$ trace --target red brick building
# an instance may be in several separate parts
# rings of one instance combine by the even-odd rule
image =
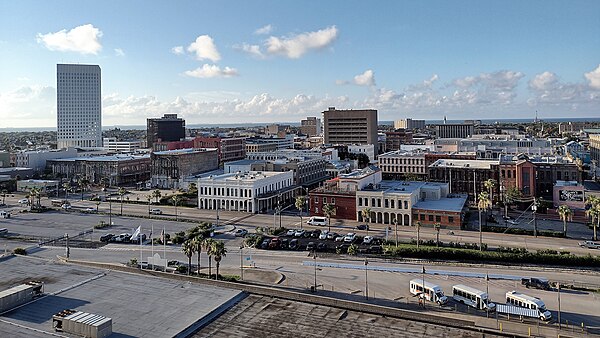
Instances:
[[[335,213],[331,218],[353,220],[356,218],[356,191],[344,191],[340,190],[335,187],[320,187],[310,191],[309,198],[309,208],[311,216],[325,216],[323,213],[323,206],[326,204],[330,204],[335,206]]]
[[[193,140],[194,148],[218,148],[219,159],[220,163],[237,160],[244,159],[246,155],[245,138],[232,138],[210,137],[206,137],[198,136]]]

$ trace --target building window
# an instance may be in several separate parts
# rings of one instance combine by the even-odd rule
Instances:
[[[434,217],[436,218],[436,222],[441,222],[441,216],[437,215]]]
[[[419,217],[420,215],[420,220],[424,221],[425,219],[425,214],[420,214]]]
[[[404,209],[408,209],[409,208],[408,205],[408,201],[404,201]]]
[[[362,206],[362,198],[359,197],[358,200],[358,205],[361,206]]]
[[[315,197],[314,200],[315,203],[319,203],[319,198],[317,197]]]
[[[323,204],[327,204],[327,197],[323,197]]]
[[[381,207],[381,199],[377,199],[377,203],[378,201],[377,206],[377,207]]]
[[[434,216],[432,215],[428,215],[428,220],[432,222],[434,221]]]
[[[331,199],[331,203],[332,205],[335,204],[335,198],[332,197]]]
[[[454,217],[450,216],[448,218],[448,222],[450,223],[454,223]]]
[[[391,206],[390,204],[391,208],[395,208],[395,200],[392,199],[390,202]]]

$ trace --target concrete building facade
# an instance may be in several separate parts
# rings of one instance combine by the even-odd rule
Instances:
[[[102,124],[101,120],[102,114],[101,97],[101,68],[97,65],[63,64],[57,64],[57,145],[58,149],[72,147],[91,148],[102,147]]]
[[[113,137],[103,138],[103,146],[105,150],[109,153],[132,153],[142,148],[142,142],[139,140],[135,140],[119,141]]]
[[[442,139],[447,138],[466,138],[470,137],[474,135],[474,125],[465,123],[446,123],[440,124],[435,125],[435,128],[437,137]]]
[[[220,163],[244,159],[246,155],[246,145],[245,138],[239,137],[224,138],[220,137],[205,137],[199,136],[193,139],[194,148],[214,148],[218,149]]]
[[[15,166],[20,167],[31,168],[35,172],[43,172],[46,168],[46,164],[48,160],[75,157],[77,156],[77,150],[74,148],[66,148],[68,149],[50,150],[45,150],[23,151],[15,153]]]
[[[412,130],[416,129],[420,130],[424,130],[426,126],[425,121],[426,120],[415,120],[408,118],[407,119],[395,120],[394,123],[394,128],[397,129],[401,129]]]
[[[152,187],[172,189],[176,189],[182,186],[185,178],[196,174],[217,169],[219,165],[218,158],[218,152],[216,148],[198,149],[191,148],[189,149],[181,149],[168,151],[156,152],[151,154],[152,169],[151,172],[151,183]]]
[[[154,149],[154,143],[159,142],[179,141],[185,138],[185,120],[177,117],[177,114],[164,114],[164,116],[160,118],[147,118],[147,145]]]
[[[216,175],[198,179],[198,208],[208,210],[219,210],[242,211],[250,213],[255,213],[266,212],[275,208],[280,204],[288,203],[294,199],[299,189],[293,182],[293,174],[291,171],[283,172],[264,172],[251,171],[240,173],[229,173],[221,175]]]
[[[301,120],[301,124],[300,129],[301,133],[310,137],[311,136],[318,136],[322,135],[322,126],[321,119],[316,117],[308,117],[304,120]]]
[[[377,110],[336,110],[335,107],[330,107],[328,110],[323,112],[324,134],[324,144],[371,144],[376,145],[378,141],[378,125]]]

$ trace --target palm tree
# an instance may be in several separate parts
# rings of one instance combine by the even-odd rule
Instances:
[[[97,201],[95,202],[96,206],[96,213],[98,213],[99,209],[100,201]]]
[[[147,195],[146,198],[148,202],[148,213],[150,213],[150,209],[151,201],[153,197],[152,195]]]
[[[493,188],[495,187],[496,183],[493,179],[489,179],[484,182],[484,187],[488,190],[491,203],[493,204]]]
[[[216,274],[215,279],[218,280],[220,264],[221,260],[226,256],[227,252],[224,242],[220,241],[215,241],[213,247],[213,254],[216,264]]]
[[[560,217],[561,220],[563,220],[563,231],[564,237],[567,237],[567,221],[570,221],[572,217],[573,213],[571,209],[566,205],[560,205],[558,209],[558,213]]]
[[[369,223],[371,215],[371,208],[367,207],[362,210],[361,209],[361,214],[363,218],[363,219],[367,224],[367,234],[368,236],[369,227]]]
[[[196,183],[190,183],[188,187],[188,193],[193,195],[197,195],[198,192],[197,185]]]
[[[301,222],[300,223],[301,230],[302,228],[303,222],[302,217],[303,209],[306,204],[306,196],[297,196],[295,202],[295,207],[299,210],[300,218]]]
[[[415,225],[416,225],[417,235],[417,249],[419,248],[420,236],[420,229],[421,225],[422,225],[420,221],[417,221]]]
[[[83,200],[84,191],[86,190],[89,185],[89,181],[87,178],[83,177],[84,178],[79,178],[77,184],[78,182],[78,187],[80,188],[81,194],[81,200]]]
[[[152,195],[156,200],[157,205],[159,202],[159,200],[162,196],[161,191],[157,189],[152,192]]]
[[[123,197],[126,193],[127,192],[125,188],[121,187],[120,187],[117,192],[120,198],[120,214],[123,215]]]
[[[597,239],[597,228],[600,224],[600,198],[593,196],[589,196],[585,204],[590,207],[586,211],[586,215],[591,218],[591,222],[593,227],[593,240],[596,241]]]
[[[182,245],[182,251],[188,258],[188,275],[190,275],[191,271],[191,260],[193,255],[195,251],[195,245],[192,240],[187,239],[189,240],[184,241]]]
[[[34,209],[35,208],[39,208],[41,203],[40,204],[41,196],[41,189],[37,187],[31,187],[29,191],[29,196],[31,200],[30,203],[30,210]],[[37,203],[35,203],[35,202],[37,198]]]
[[[65,199],[68,199],[68,192],[70,188],[70,183],[66,182],[62,184],[62,186],[65,192]]]
[[[8,190],[4,189],[2,191],[2,198],[3,196],[2,204],[5,204],[5,198],[8,193]]]
[[[478,196],[478,200],[477,205],[479,212],[479,244],[479,248],[481,252],[482,250],[482,218],[482,211],[485,210],[489,209],[491,203],[488,195],[487,192],[481,192]]]
[[[441,224],[439,222],[435,222],[433,226],[436,232],[436,247],[439,247],[439,235],[441,227]]]
[[[335,214],[336,212],[336,206],[328,203],[324,205],[322,209],[325,216],[327,217],[328,221],[328,230],[330,233],[331,229],[330,226],[331,216]]]
[[[206,252],[208,256],[209,270],[209,278],[211,278],[212,272],[212,258],[214,250],[214,246],[215,240],[211,239],[213,238],[209,238],[204,241],[204,245]]]
[[[195,251],[197,254],[197,271],[199,275],[200,273],[200,265],[202,248],[203,248],[205,240],[203,236],[199,235],[193,239],[193,242],[195,247]]]
[[[171,199],[175,207],[176,221],[178,220],[178,216],[177,207],[179,202],[183,200],[182,196],[176,194],[172,196]]]

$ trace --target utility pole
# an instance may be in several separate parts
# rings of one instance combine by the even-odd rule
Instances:
[[[68,260],[70,257],[70,252],[69,241],[69,237],[68,233],[65,234],[66,246],[66,259]]]
[[[486,271],[486,277],[485,275],[486,283],[486,290],[488,305],[486,305],[486,317],[489,318],[489,305],[490,301],[489,290],[489,275]]]
[[[364,262],[365,268],[365,294],[366,300],[370,299],[368,297],[368,261],[366,258]]]
[[[557,282],[558,300],[558,319],[559,331],[561,328],[561,309],[560,292],[560,286],[561,288],[560,282]]]
[[[422,304],[424,309],[425,307],[425,303],[426,299],[425,296],[425,289],[426,291],[425,284],[425,270],[426,272],[424,265],[422,267],[422,294],[421,292],[422,300]]]
[[[314,292],[318,291],[317,290],[317,259],[316,250],[313,251],[314,269]]]
[[[395,228],[395,244],[397,248],[398,246],[398,221],[397,216],[394,220]]]
[[[244,248],[243,244],[241,245],[240,246],[240,272],[242,282],[244,280],[243,271],[243,248]]]
[[[537,237],[537,221],[536,216],[537,206],[537,202],[534,197],[534,199],[531,209],[532,207],[533,217],[534,233],[534,237]]]

